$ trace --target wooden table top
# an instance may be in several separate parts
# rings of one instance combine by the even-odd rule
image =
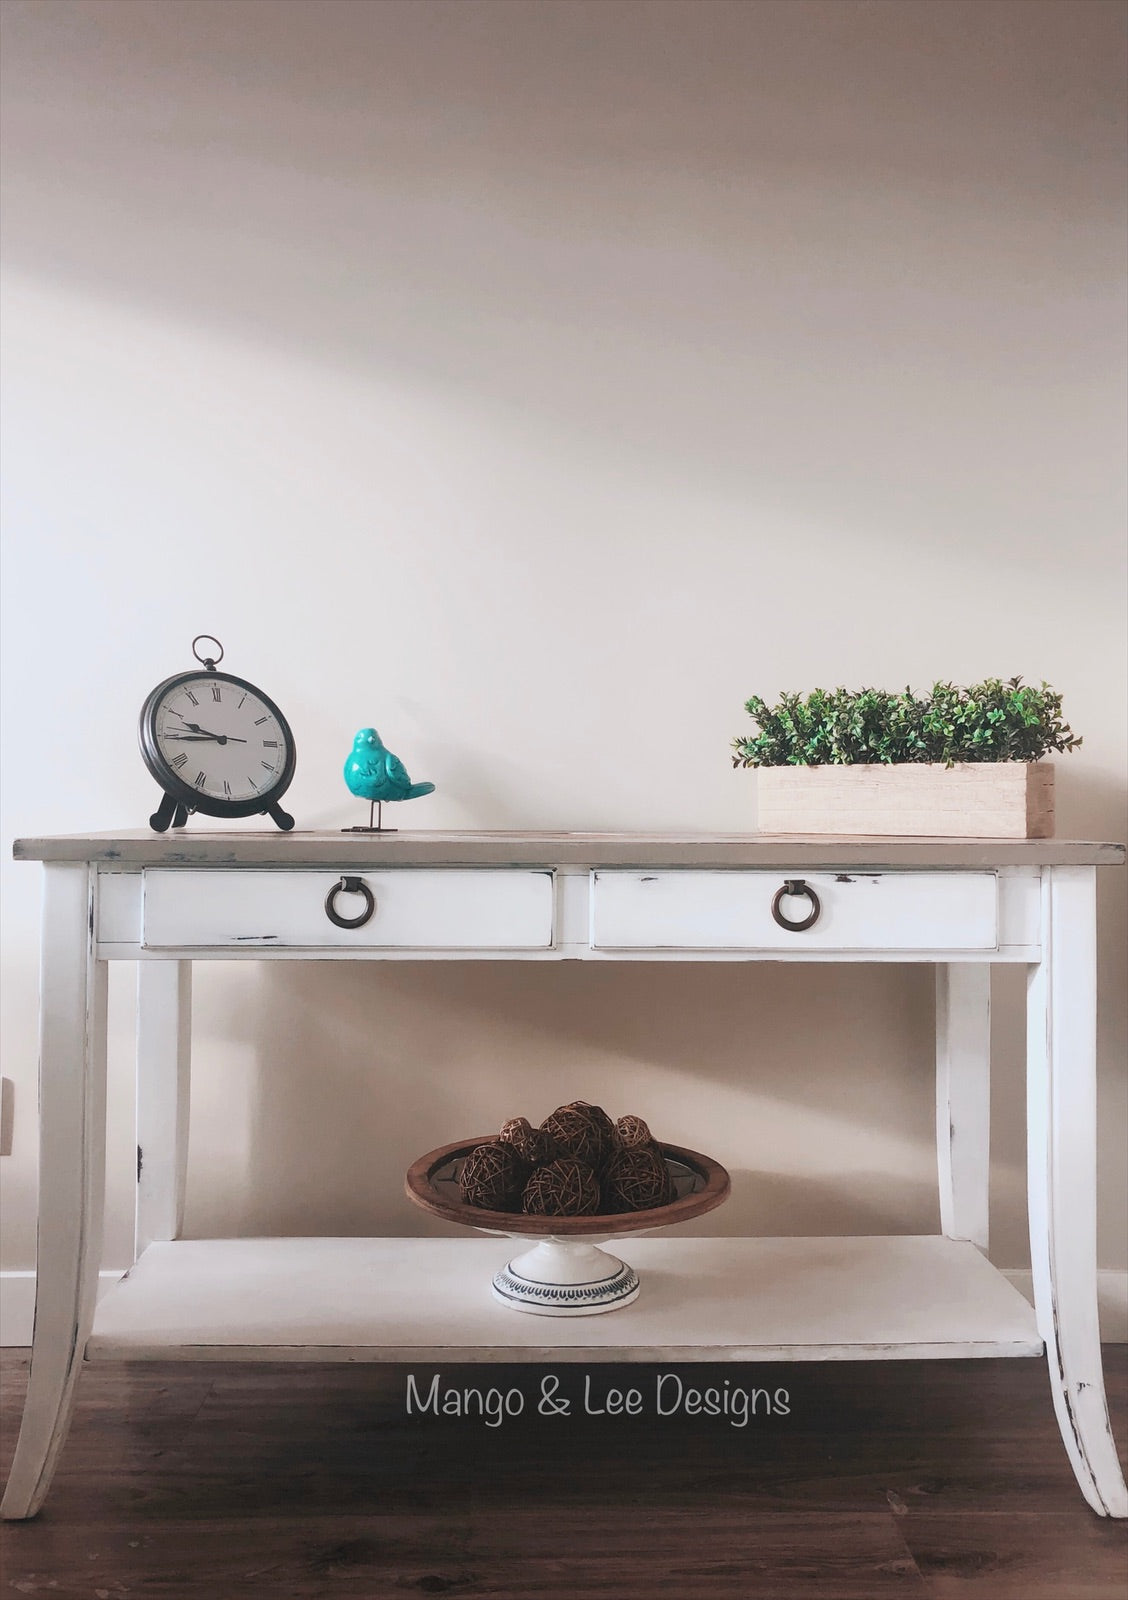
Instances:
[[[185,830],[160,834],[145,829],[17,839],[12,850],[16,860],[109,863],[125,867],[166,866],[350,867],[405,866],[649,867],[745,868],[984,868],[1026,865],[1122,865],[1126,859],[1124,843],[1042,839],[1020,840],[742,834],[599,832],[469,832],[409,831],[362,833],[349,831]]]

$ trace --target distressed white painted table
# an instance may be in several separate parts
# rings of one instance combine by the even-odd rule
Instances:
[[[1098,843],[542,834],[138,833],[19,840],[15,856],[45,863],[41,1005],[41,1154],[36,1317],[28,1399],[1,1514],[24,1519],[40,1508],[68,1428],[79,1362],[136,1358],[505,1361],[866,1359],[1046,1355],[1064,1445],[1086,1501],[1101,1515],[1128,1516],[1128,1500],[1108,1422],[1097,1323],[1095,1229],[1095,868],[1124,862],[1124,846]],[[937,1149],[942,1234],[935,1237],[634,1240],[630,1259],[644,1271],[644,1295],[614,1315],[555,1322],[517,1315],[492,1301],[488,1282],[511,1246],[499,1239],[179,1239],[186,1158],[192,962],[249,958],[929,962],[937,971]],[[1017,962],[1028,970],[1028,1160],[1034,1309],[988,1261],[989,966]],[[136,1265],[96,1306],[104,1163],[107,963],[138,962]],[[329,902],[354,928],[330,921],[326,899],[344,877],[358,882]]]

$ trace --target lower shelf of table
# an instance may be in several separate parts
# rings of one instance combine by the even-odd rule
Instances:
[[[492,1274],[524,1246],[521,1241],[471,1236],[453,1239],[283,1238],[182,1241],[154,1244],[99,1304],[86,1359],[133,1359],[484,1362],[491,1361],[744,1361],[1037,1356],[1043,1352],[1032,1308],[972,1244],[935,1237],[748,1239],[631,1237],[609,1245],[639,1270],[643,1288],[636,1303],[610,1314],[572,1319],[530,1316],[496,1303],[491,1293]]]

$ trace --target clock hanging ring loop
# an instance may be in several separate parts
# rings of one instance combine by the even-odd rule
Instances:
[[[212,635],[202,634],[195,637],[192,642],[192,652],[196,659],[209,671],[214,671],[218,663],[224,658],[224,648],[219,640]],[[200,654],[197,649],[197,644],[206,639],[218,647],[218,654],[213,657]]]

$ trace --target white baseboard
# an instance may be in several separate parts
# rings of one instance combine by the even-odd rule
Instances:
[[[35,1270],[0,1271],[0,1347],[31,1346],[34,1319],[35,1289]],[[98,1291],[99,1298],[123,1276],[125,1269],[100,1271]]]
[[[0,1271],[0,1347],[28,1346],[31,1342],[34,1315],[35,1271]],[[1100,1270],[1098,1274],[1098,1303],[1102,1340],[1107,1343],[1128,1344],[1128,1271]],[[1028,1270],[1004,1269],[1004,1275],[1029,1301],[1033,1299],[1031,1274]],[[120,1279],[125,1269],[101,1271],[99,1278],[99,1296]]]
[[[1099,1269],[1097,1275],[1098,1310],[1102,1343],[1128,1344],[1128,1272],[1109,1269]],[[1003,1269],[1004,1275],[1029,1302],[1033,1303],[1032,1273],[1028,1270]]]

